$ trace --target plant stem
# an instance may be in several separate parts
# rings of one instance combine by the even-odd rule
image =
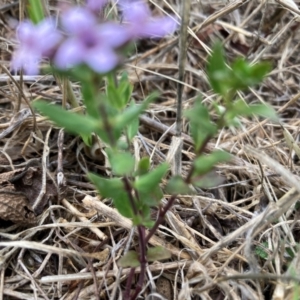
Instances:
[[[177,195],[172,195],[165,206],[164,207],[160,209],[159,215],[154,225],[151,229],[146,237],[146,244],[148,243],[150,239],[155,233],[158,228],[162,223],[168,210],[173,206],[174,202],[176,199]],[[207,137],[202,144],[198,151],[195,152],[197,156],[201,155],[204,151],[209,141],[212,137],[211,136],[207,136]],[[184,181],[188,184],[190,183],[191,178],[194,171],[194,167],[193,164],[191,168],[189,171],[188,175]]]
[[[146,270],[147,261],[146,254],[146,246],[145,227],[141,225],[139,225],[137,229],[138,229],[139,239],[140,253],[139,258],[141,266],[138,283],[135,289],[135,293],[132,295],[131,299],[134,300],[136,299],[142,289],[144,281]]]
[[[130,291],[133,279],[135,272],[135,268],[131,268],[129,273],[128,276],[126,283],[125,291],[123,297],[123,299],[130,299]]]
[[[123,177],[123,179],[122,179],[124,183],[126,193],[128,194],[128,199],[129,197],[130,204],[135,215],[138,215],[139,213],[139,212],[136,206],[135,200],[132,194],[132,187],[130,183],[128,178],[127,177]]]
[[[190,8],[191,0],[182,1],[181,18],[181,23],[179,39],[179,47],[178,70],[178,79],[179,81],[177,85],[177,104],[176,127],[176,136],[180,139],[182,132],[182,106],[183,90],[183,86],[182,82],[184,82],[185,72],[185,68],[187,52],[187,36],[188,36],[187,32],[189,20]],[[179,175],[181,174],[182,156],[181,158],[182,152],[182,147],[178,147],[176,152],[174,156],[173,169],[174,167],[174,174]]]
[[[109,121],[105,106],[101,102],[100,107],[100,114],[103,120],[104,129],[107,134],[111,148],[114,148],[116,144],[115,138],[114,138],[113,134],[113,130]]]
[[[153,236],[158,228],[162,223],[168,210],[173,206],[174,202],[176,199],[177,195],[172,195],[167,203],[164,207],[160,209],[158,217],[154,225],[151,229],[146,237],[145,243],[147,244],[152,236]],[[208,135],[203,142],[200,148],[195,150],[196,157],[198,157],[203,154],[206,147],[208,143],[213,136],[212,135]],[[184,181],[185,181],[186,185],[191,183],[191,179],[194,172],[194,165],[192,165],[191,169],[190,169],[188,174]],[[219,129],[223,126],[225,113],[220,117],[220,118],[217,123],[217,128]]]
[[[145,243],[147,244],[152,236],[154,235],[159,226],[160,225],[161,225],[164,220],[165,216],[169,209],[173,206],[174,202],[176,199],[177,195],[172,195],[165,206],[161,208],[160,209],[158,217],[154,225],[149,232],[145,239]]]
[[[146,245],[147,245],[145,237],[145,227],[141,225],[137,225],[139,244],[140,252],[139,259],[141,267],[138,283],[135,289],[135,293],[130,297],[130,290],[133,278],[135,268],[132,268],[127,279],[126,288],[124,295],[124,299],[132,299],[132,300],[136,299],[138,295],[142,289],[145,276],[147,260],[146,255]],[[130,203],[130,204],[135,215],[141,214],[140,213],[136,205],[136,203],[132,193],[132,187],[128,178],[124,176],[123,180],[126,192],[127,192]],[[136,197],[138,200],[138,194],[136,191]]]
[[[201,146],[197,151],[196,149],[196,157],[199,157],[204,151],[208,143],[212,137],[211,135],[208,135],[203,142]],[[190,184],[192,175],[193,175],[194,171],[194,164],[192,164],[191,169],[190,169],[188,174],[185,180],[184,179],[185,183]]]

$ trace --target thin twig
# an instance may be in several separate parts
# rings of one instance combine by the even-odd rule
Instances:
[[[181,138],[182,128],[182,104],[183,90],[183,86],[180,82],[184,82],[185,73],[185,69],[187,49],[187,34],[188,36],[187,30],[189,22],[189,17],[191,1],[190,0],[186,0],[182,2],[181,21],[181,26],[179,42],[179,56],[178,60],[179,72],[178,78],[179,82],[177,83],[177,104],[176,127],[176,134],[177,138]],[[181,147],[178,147],[174,156],[174,165],[173,170],[176,175],[181,175],[182,153],[181,154],[182,146],[182,141],[181,143]]]

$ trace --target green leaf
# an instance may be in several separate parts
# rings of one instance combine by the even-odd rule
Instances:
[[[231,127],[229,126],[237,127],[241,127],[241,122],[239,118],[237,117],[232,108],[232,105],[229,105],[229,108],[226,110],[225,106],[219,105],[215,102],[213,102],[214,107],[216,112],[217,112],[219,118],[222,117],[224,118],[224,122],[223,120],[224,126],[225,126]]]
[[[122,151],[126,151],[128,150],[130,146],[127,141],[127,140],[124,139],[120,139],[117,141],[116,148]]]
[[[134,184],[134,186],[138,191],[139,192],[148,193],[154,190],[158,187],[162,179],[166,174],[168,170],[169,166],[167,163],[163,163],[155,169],[144,175],[139,177]]]
[[[270,72],[271,68],[271,63],[269,62],[260,62],[252,66],[251,67],[251,71],[252,79],[257,81],[255,83],[255,84],[261,82],[266,75]]]
[[[107,75],[107,82],[106,91],[108,100],[113,106],[119,110],[123,109],[124,107],[123,95],[121,95],[118,89],[115,84],[114,80],[114,75],[111,73]]]
[[[139,127],[139,118],[136,118],[132,120],[132,121],[127,127],[126,132],[127,130],[127,135],[129,140],[132,141],[132,140],[137,134]]]
[[[118,89],[119,89],[121,95],[123,95],[124,102],[124,106],[129,103],[129,102],[131,98],[133,87],[131,83],[129,82],[128,75],[125,71],[122,75],[121,80],[120,80]]]
[[[88,115],[93,117],[93,118],[97,119],[100,117],[99,110],[99,102],[97,98],[102,96],[100,95],[96,96],[95,88],[92,82],[82,82],[81,86],[81,90],[83,98],[84,105],[86,106],[86,110]]]
[[[286,247],[285,249],[286,251],[286,253],[289,257],[289,261],[290,260],[295,258],[295,251],[297,254],[297,251],[291,247]]]
[[[132,219],[135,215],[130,204],[129,200],[128,195],[124,193],[123,195],[123,193],[118,197],[114,197],[113,200],[114,205],[119,212],[119,213],[125,217],[130,218]]]
[[[271,65],[267,62],[262,62],[251,66],[251,65],[242,58],[239,58],[235,60],[235,61],[232,65],[232,71],[234,76],[232,78],[232,86],[235,90],[244,89],[257,84],[260,83],[270,70]]]
[[[148,228],[151,228],[153,225],[154,221],[151,220],[151,207],[148,205],[140,202],[142,202],[143,201],[138,201],[137,204],[137,208],[139,212],[139,214],[135,215],[132,219],[133,225],[136,226],[142,225]]]
[[[300,201],[297,201],[295,204],[295,208],[294,208],[296,213],[299,214],[300,212]]]
[[[108,155],[109,161],[112,168],[113,173],[116,175],[124,176],[125,175],[131,175],[134,169],[135,164],[135,160],[133,156],[128,152],[119,152],[118,150],[114,150],[110,148],[106,148],[106,152]]]
[[[237,90],[245,89],[256,84],[260,83],[266,75],[271,69],[271,65],[267,62],[263,62],[251,65],[242,58],[236,59],[230,68],[226,66],[226,62],[224,57],[222,45],[218,42],[214,47],[211,55],[208,60],[208,64],[207,68],[208,78],[212,88],[216,93],[222,95],[225,101],[231,100],[231,98]]]
[[[85,116],[65,110],[59,106],[49,104],[43,101],[38,101],[33,103],[33,107],[40,111],[44,115],[48,117],[59,126],[64,128],[68,131],[72,133],[83,134],[90,134],[95,131],[99,129],[100,127],[99,121],[89,116]]]
[[[83,141],[86,146],[91,147],[92,145],[92,135],[90,134],[83,134],[81,133],[80,135]]]
[[[120,111],[125,108],[129,101],[131,97],[132,90],[132,86],[129,81],[128,78],[127,74],[124,72],[117,86],[116,85],[114,75],[113,73],[107,75],[107,88],[106,86],[108,101],[116,108]]]
[[[33,0],[29,0],[28,12],[31,20],[34,24],[37,24],[44,19],[44,15],[42,1]]]
[[[160,187],[158,186],[157,186],[152,189],[146,192],[142,191],[139,191],[139,197],[142,203],[147,205],[149,207],[154,207],[158,205],[159,205],[160,201],[163,197],[164,196],[162,191]]]
[[[103,99],[100,101],[99,108],[99,122],[101,125],[95,133],[103,140],[103,142],[107,143],[108,145],[115,146],[115,143],[119,140],[123,133],[123,128],[117,127],[115,123],[115,116],[121,114],[107,101],[102,101]],[[101,97],[106,97],[106,96],[102,94]]]
[[[104,128],[103,127],[99,127],[95,132],[100,138],[103,142],[110,146],[114,145],[114,141],[118,140],[120,137],[122,133],[118,131],[112,130],[113,132],[112,133],[113,141],[111,140],[111,136],[109,132]]]
[[[118,178],[107,179],[103,178],[89,172],[88,176],[89,180],[95,185],[99,192],[102,197],[107,198],[112,198],[115,206],[122,215],[129,218],[133,218],[134,214],[130,204],[130,202],[122,180]]]
[[[224,96],[228,91],[231,88],[228,84],[228,80],[230,77],[230,73],[231,73],[230,69],[226,66],[225,59],[223,51],[223,48],[221,43],[217,43],[213,48],[212,54],[211,55],[208,59],[208,64],[207,68],[208,78],[212,88],[214,92]]]
[[[190,123],[190,132],[192,137],[194,141],[194,144],[196,151],[199,149],[206,138],[212,136],[216,134],[218,129],[216,125],[217,124],[212,123],[210,117],[208,109],[201,103],[200,99],[197,99],[194,105],[193,109],[191,109],[185,112],[184,115],[189,119]]]
[[[169,166],[165,163],[159,166],[155,169],[149,172],[148,170],[150,165],[150,162],[148,158],[146,158],[139,162],[138,173],[142,175],[136,179],[134,186],[137,190],[139,194],[139,198],[141,202],[141,205],[146,205],[149,207],[153,207],[158,205],[163,197],[163,193],[159,185],[162,179],[165,175],[168,170]]]
[[[151,262],[155,261],[159,261],[171,258],[171,252],[165,248],[161,246],[157,246],[148,249],[146,257],[147,257],[147,261]]]
[[[192,176],[191,183],[195,186],[205,189],[215,188],[224,182],[224,178],[217,174],[216,173],[215,171],[213,171],[206,173],[207,174],[197,176],[197,175]]]
[[[53,65],[50,70],[45,69],[46,73],[44,74],[48,74],[49,72],[57,74],[61,76],[62,77],[68,77],[70,81],[79,81],[82,83],[91,83],[96,75],[92,72],[90,68],[84,64],[80,64],[78,65],[71,67],[73,68],[62,70],[64,69],[59,69]],[[101,80],[99,77],[99,81]]]
[[[157,93],[153,93],[147,97],[141,104],[135,104],[128,107],[123,113],[118,115],[114,120],[115,128],[118,129],[122,130],[135,119],[139,117],[139,116],[148,106],[148,105],[156,99],[158,95]]]
[[[156,222],[152,219],[151,212],[151,205],[150,207],[147,203],[143,203],[143,201],[142,196],[141,198],[139,193],[139,201],[137,201],[137,208],[139,212],[139,214],[134,216],[132,220],[134,226],[138,226],[140,225],[144,226],[149,229],[153,227],[155,223]]]
[[[142,157],[138,163],[137,171],[136,172],[136,176],[139,176],[147,174],[150,168],[150,158],[148,157],[143,157],[143,159]]]
[[[121,196],[122,197],[125,193],[123,181],[119,178],[113,178],[109,179],[103,178],[99,176],[89,172],[88,177],[97,188],[101,196],[105,198],[117,198]]]
[[[188,185],[189,184],[186,184],[181,176],[173,176],[169,181],[165,189],[168,194],[175,195],[180,194],[182,195],[187,194],[191,194],[192,191],[191,190]]]
[[[295,282],[294,281],[293,287],[293,291],[292,298],[293,296],[292,300],[299,300],[300,298],[300,289],[299,285]]]
[[[268,247],[268,243],[267,242],[263,242],[262,245],[263,246],[257,246],[255,249],[255,251],[256,255],[260,257],[261,258],[266,260],[268,258],[268,254],[265,249]]]
[[[194,160],[194,173],[196,176],[203,175],[207,173],[212,170],[215,165],[219,163],[225,162],[229,160],[230,160],[231,156],[229,153],[221,150],[217,150],[207,155],[202,155]]]
[[[129,140],[131,141],[137,134],[139,126],[139,118],[138,116],[132,120],[128,125],[126,129],[127,135]],[[134,104],[134,102],[131,102],[130,106],[133,106]]]
[[[279,119],[275,111],[270,105],[264,104],[259,104],[255,105],[249,105],[249,113],[253,113],[252,114],[261,116],[265,118],[267,118],[276,122],[280,120]]]
[[[148,262],[159,261],[168,259],[172,256],[171,255],[170,251],[165,248],[161,246],[156,246],[158,247],[149,248],[146,255],[147,259]],[[140,266],[139,256],[137,252],[132,250],[130,250],[118,261],[118,265],[124,268],[131,267],[131,268]]]
[[[155,221],[148,219],[150,220],[146,219],[143,219],[141,223],[141,225],[145,226],[146,228],[150,229],[154,226],[155,222]]]
[[[259,115],[265,118],[268,118],[274,121],[278,121],[278,117],[274,109],[270,106],[266,104],[257,104],[249,105],[244,101],[242,99],[238,99],[240,100],[235,101],[229,110],[227,111],[228,117],[233,118],[237,116],[244,116]]]
[[[125,268],[130,267],[132,268],[140,266],[140,263],[138,255],[136,251],[131,250],[127,252],[123,257],[119,259],[118,264],[121,267]]]

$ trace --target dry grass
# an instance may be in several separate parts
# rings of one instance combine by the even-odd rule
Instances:
[[[270,76],[259,86],[239,94],[247,103],[270,103],[281,117],[281,125],[254,118],[241,120],[242,128],[224,128],[207,147],[208,152],[217,147],[229,151],[234,157],[231,163],[217,166],[217,173],[224,179],[221,185],[209,190],[198,190],[195,196],[181,195],[157,233],[149,242],[153,245],[163,245],[171,251],[173,257],[169,261],[150,263],[147,272],[147,281],[141,299],[300,299],[300,255],[298,250],[299,228],[299,183],[297,157],[288,140],[296,140],[299,133],[299,59],[300,24],[293,13],[271,1],[192,1],[190,16],[186,72],[183,93],[183,109],[191,108],[199,93],[208,107],[217,98],[210,89],[206,75],[206,59],[215,40],[222,39],[229,61],[241,55],[247,57],[250,62],[265,60],[271,61],[273,66]],[[119,268],[117,262],[126,250],[138,248],[136,236],[131,226],[131,221],[121,216],[112,208],[110,199],[100,199],[86,177],[86,170],[97,172],[105,176],[108,172],[101,143],[95,142],[93,149],[86,149],[79,139],[61,131],[40,115],[33,116],[28,106],[29,101],[43,98],[55,103],[66,102],[66,82],[59,83],[51,76],[9,76],[7,69],[15,41],[12,27],[20,16],[18,1],[1,0],[0,5],[0,53],[1,57],[0,90],[0,170],[0,210],[1,214],[0,245],[0,299],[120,299],[120,292],[124,287],[129,270]],[[161,93],[159,100],[142,116],[139,134],[134,141],[133,152],[136,157],[151,156],[153,166],[171,158],[174,153],[171,144],[175,129],[178,65],[178,35],[161,41],[143,41],[137,45],[136,53],[127,61],[126,68],[134,88],[134,98],[138,101],[155,89]],[[194,156],[192,142],[187,129],[189,124],[183,121],[182,175],[186,175]],[[155,14],[180,12],[179,0],[150,0]],[[50,12],[55,15],[55,1],[45,1]],[[80,99],[79,85],[72,83],[73,95]],[[58,171],[64,184],[58,185],[56,177]],[[34,206],[36,214],[27,209]]]

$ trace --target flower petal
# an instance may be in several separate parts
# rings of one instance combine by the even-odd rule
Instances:
[[[126,0],[119,0],[118,4],[120,7],[122,11],[123,17],[126,22],[138,24],[141,26],[143,26],[142,24],[146,22],[151,16],[151,12],[149,8],[145,2],[143,1],[138,1],[134,0],[130,1]]]
[[[62,37],[62,36],[56,28],[54,21],[51,19],[46,19],[39,23],[36,29],[36,43],[38,43],[40,50],[41,48],[42,56],[43,54],[48,52],[52,49],[58,44]]]
[[[63,12],[62,17],[62,24],[64,29],[69,33],[77,35],[89,30],[90,29],[94,27],[97,22],[96,18],[93,13],[89,10],[82,7],[76,7],[74,8],[68,9],[67,11]]]
[[[20,48],[26,49],[30,52],[39,52],[43,57],[47,57],[49,52],[50,52],[56,47],[58,43],[61,39],[61,35],[56,28],[54,23],[52,19],[46,19],[35,25],[29,21],[21,22],[17,29],[17,36],[20,43]]]
[[[139,38],[160,38],[172,33],[177,29],[178,25],[176,21],[170,17],[161,17],[159,18],[154,18],[150,20],[142,26],[138,27],[137,24],[132,24],[132,29]]]
[[[106,73],[110,71],[115,68],[118,64],[119,62],[119,58],[111,49],[98,47],[99,48],[94,48],[90,50],[87,54],[85,58],[85,61],[88,66],[95,71],[99,73]]]
[[[65,42],[61,44],[56,53],[54,59],[54,63],[58,68],[62,69],[66,69],[74,66],[83,62],[84,57],[86,52],[86,49],[78,39],[74,38],[70,38],[65,41]]]
[[[18,26],[16,31],[18,40],[22,43],[30,43],[32,38],[32,34],[35,30],[35,28],[32,22],[30,21],[25,21],[21,23]]]
[[[13,55],[11,63],[11,69],[15,72],[16,72],[22,69],[26,75],[35,75],[39,74],[39,70],[38,66],[41,59],[41,56],[37,53],[20,48]]]
[[[106,24],[101,24],[97,29],[98,43],[100,43],[104,44],[109,47],[109,46],[115,48],[119,47],[127,43],[131,38],[130,31],[129,31],[127,26],[122,26],[121,24],[109,23],[104,23]]]
[[[104,6],[108,1],[109,0],[87,0],[86,5],[87,8],[95,12],[99,12]]]

